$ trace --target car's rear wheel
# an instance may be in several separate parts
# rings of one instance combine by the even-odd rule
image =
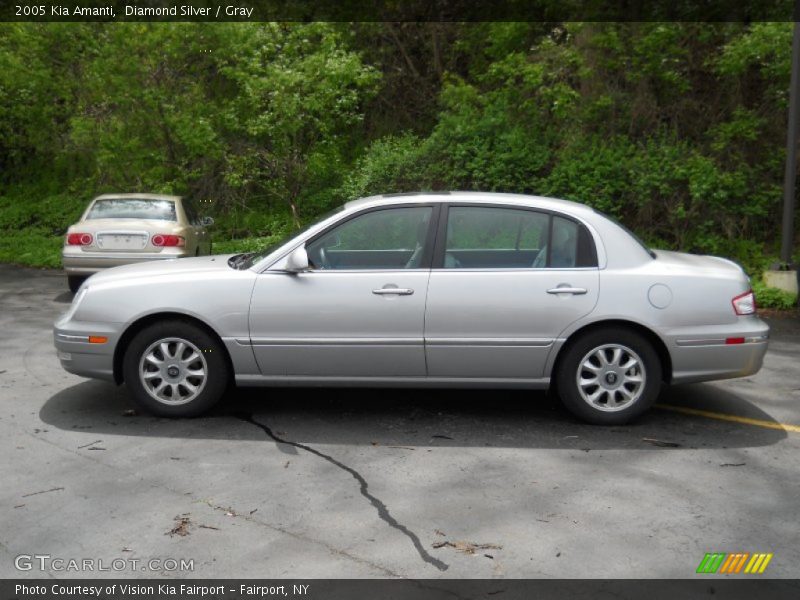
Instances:
[[[72,293],[76,293],[82,284],[87,278],[83,276],[75,276],[71,275],[67,277],[67,281],[69,289]]]
[[[590,423],[606,425],[622,424],[640,415],[652,406],[660,393],[662,378],[662,368],[659,357],[652,345],[644,336],[632,330],[603,328],[584,335],[569,345],[560,361],[556,375],[558,393],[567,409],[578,417]]]
[[[230,375],[223,348],[215,338],[198,326],[182,321],[165,321],[148,326],[133,337],[125,353],[123,361],[123,376],[135,402],[148,412],[165,417],[192,417],[203,413],[219,401],[227,386]]]

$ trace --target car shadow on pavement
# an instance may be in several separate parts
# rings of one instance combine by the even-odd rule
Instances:
[[[242,388],[230,390],[217,407],[206,416],[193,419],[163,419],[136,412],[125,388],[104,382],[87,381],[60,391],[47,400],[40,412],[40,420],[58,429],[126,436],[196,439],[265,440],[265,426],[285,439],[311,444],[379,445],[413,447],[475,447],[567,449],[587,451],[609,449],[674,451],[684,449],[755,447],[774,444],[788,436],[784,430],[687,415],[657,407],[633,423],[624,426],[602,427],[583,424],[569,415],[553,397],[543,392],[516,390],[446,390],[322,388]],[[667,388],[658,403],[716,412],[723,406],[726,413],[774,423],[772,417],[738,395],[706,383]]]
[[[74,298],[74,294],[70,291],[65,291],[58,294],[52,298],[52,301],[59,303],[68,304],[72,302]]]

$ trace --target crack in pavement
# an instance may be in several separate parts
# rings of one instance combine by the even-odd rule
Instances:
[[[327,455],[309,446],[278,437],[267,425],[255,420],[251,414],[238,414],[236,417],[261,429],[275,442],[295,447],[306,451],[325,460],[348,473],[359,483],[361,495],[366,498],[376,510],[380,519],[409,538],[422,560],[442,571],[447,570],[450,566],[429,554],[422,545],[417,535],[395,519],[389,512],[385,504],[379,499],[370,493],[368,489],[368,483],[364,477],[354,469]]]

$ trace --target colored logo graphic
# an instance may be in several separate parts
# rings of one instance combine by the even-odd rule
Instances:
[[[707,574],[762,574],[766,569],[773,556],[773,553],[706,553],[703,559],[697,568],[696,573]]]

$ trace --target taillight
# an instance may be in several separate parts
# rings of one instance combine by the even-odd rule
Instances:
[[[185,239],[181,236],[166,234],[157,234],[151,237],[151,241],[152,245],[158,247],[176,247],[174,246],[183,247],[185,244]]]
[[[93,235],[86,233],[70,233],[67,237],[67,244],[70,245],[83,246],[87,246],[91,244],[93,240]]]
[[[734,310],[736,314],[742,316],[755,314],[756,310],[756,303],[754,294],[752,290],[748,290],[748,291],[733,298],[732,303]]]

